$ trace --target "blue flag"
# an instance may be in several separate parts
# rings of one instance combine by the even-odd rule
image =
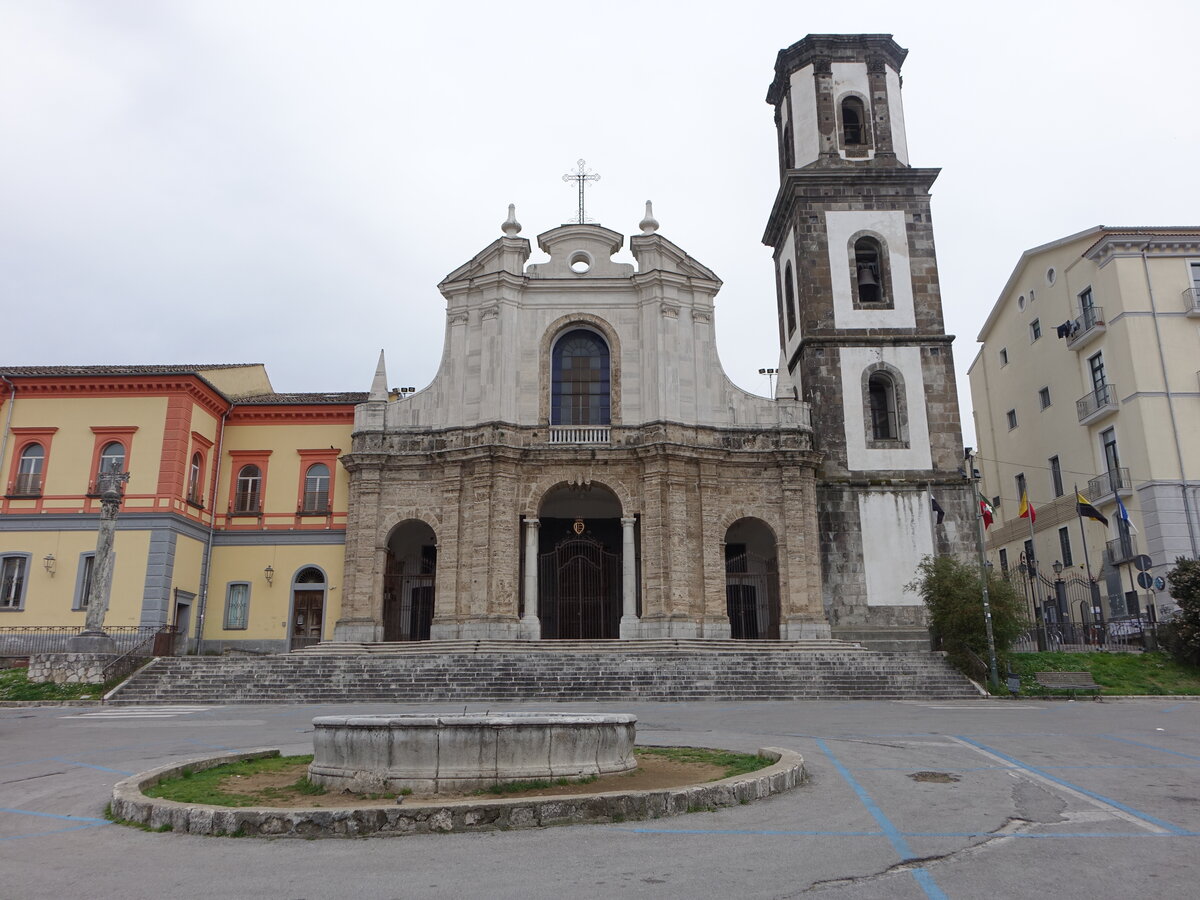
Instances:
[[[1129,514],[1119,495],[1117,495],[1117,518],[1123,521],[1128,530],[1134,534],[1138,533],[1136,528],[1130,520]]]

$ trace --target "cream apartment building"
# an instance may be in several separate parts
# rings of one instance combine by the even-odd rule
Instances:
[[[1002,570],[1011,570],[1033,557],[1044,576],[1061,563],[1064,572],[1098,580],[1106,618],[1136,612],[1129,593],[1136,592],[1140,609],[1152,604],[1160,614],[1174,606],[1161,580],[1179,556],[1196,558],[1200,546],[1200,228],[1120,228],[1100,226],[1025,251],[977,337],[982,346],[969,371],[980,454],[981,490],[996,508],[987,541],[989,559]],[[1076,489],[1108,518],[1108,525],[1076,515]],[[1023,489],[1037,513],[1031,539],[1029,520],[1017,517]],[[1137,582],[1136,559],[1143,554],[1150,556],[1149,577]]]

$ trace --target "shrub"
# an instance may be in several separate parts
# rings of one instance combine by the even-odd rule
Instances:
[[[930,623],[936,645],[947,651],[951,662],[968,673],[978,675],[969,654],[985,660],[988,656],[987,636],[982,603],[982,592],[978,566],[949,556],[926,556],[918,566],[916,578],[907,586],[908,590],[920,595],[929,611]],[[1004,657],[1015,641],[1028,627],[1022,600],[1008,581],[996,576],[989,570],[987,580],[994,642],[998,658]]]
[[[1200,560],[1181,558],[1176,559],[1176,566],[1166,575],[1171,587],[1171,592],[1180,607],[1179,615],[1169,623],[1160,627],[1158,631],[1159,640],[1176,661],[1188,666],[1200,666]]]

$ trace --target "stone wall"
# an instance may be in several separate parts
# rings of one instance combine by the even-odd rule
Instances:
[[[102,684],[105,679],[104,669],[115,660],[119,658],[119,654],[89,653],[48,653],[31,655],[29,659],[28,678],[29,682],[50,682],[62,684]]]
[[[779,573],[781,637],[788,639],[829,637],[821,602],[816,519],[816,456],[806,424],[768,429],[709,428],[653,422],[638,428],[614,428],[610,445],[581,447],[546,444],[544,429],[505,426],[420,433],[355,434],[352,454],[342,459],[350,473],[352,519],[347,541],[342,620],[338,624],[337,640],[380,640],[383,578],[389,535],[398,524],[414,518],[433,528],[438,548],[433,632],[439,638],[520,638],[521,581],[521,519],[538,518],[542,502],[557,486],[602,487],[613,495],[623,517],[638,517],[641,620],[637,637],[729,637],[724,546],[727,529],[740,518],[759,518],[775,534]]]

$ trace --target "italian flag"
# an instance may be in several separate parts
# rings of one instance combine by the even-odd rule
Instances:
[[[993,508],[986,498],[981,493],[978,495],[980,510],[984,523],[985,530],[990,527],[993,521]]]

